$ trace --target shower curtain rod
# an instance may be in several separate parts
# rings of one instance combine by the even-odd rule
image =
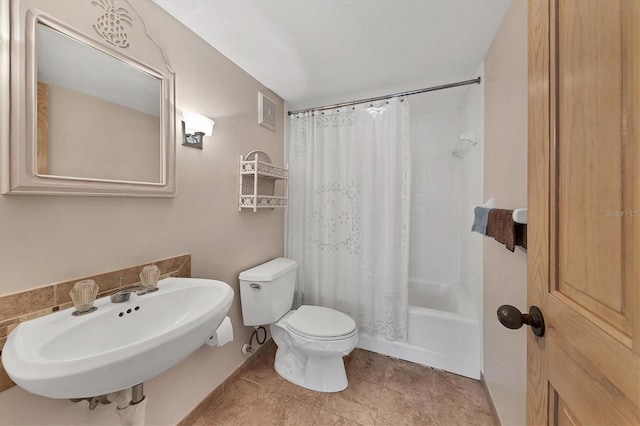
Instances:
[[[474,79],[462,81],[436,86],[420,89],[371,98],[364,99],[336,104],[294,111],[288,111],[289,116],[296,114],[314,111],[319,111],[346,106],[350,106],[358,104],[366,103],[398,97],[406,96],[445,89],[467,85],[476,84],[481,84],[481,76]]]

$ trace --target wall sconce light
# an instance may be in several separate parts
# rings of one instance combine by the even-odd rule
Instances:
[[[214,125],[214,120],[194,113],[184,112],[183,115],[183,123],[182,121],[184,139],[182,145],[200,149],[203,149],[203,136],[211,136]]]

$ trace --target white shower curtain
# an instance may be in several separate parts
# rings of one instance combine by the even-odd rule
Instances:
[[[350,107],[292,116],[290,120],[288,235],[288,256],[299,263],[297,302],[334,308],[354,317],[360,329],[370,334],[381,334],[388,340],[407,340],[407,303],[411,175],[410,170],[409,107],[406,99],[395,98],[378,104]]]

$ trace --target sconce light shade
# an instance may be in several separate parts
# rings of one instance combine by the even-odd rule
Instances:
[[[214,124],[214,120],[197,114],[188,112],[184,112],[183,117],[185,124],[185,133],[192,135],[198,133],[202,133],[206,136],[211,136],[213,130]]]

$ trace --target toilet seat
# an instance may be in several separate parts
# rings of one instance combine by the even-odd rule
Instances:
[[[319,306],[302,305],[287,318],[286,325],[287,330],[302,337],[315,340],[338,340],[350,338],[357,332],[356,324],[354,320],[346,314],[332,309]]]

